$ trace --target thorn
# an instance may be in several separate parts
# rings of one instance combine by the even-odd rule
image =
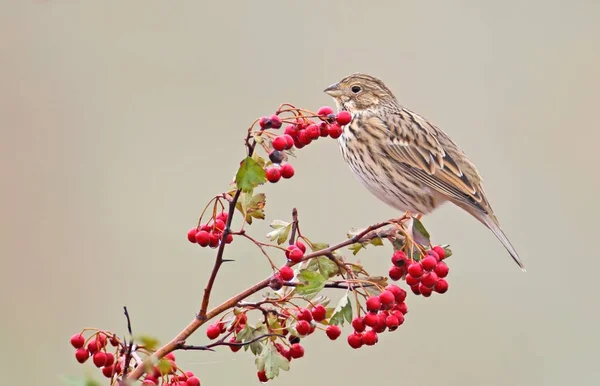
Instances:
[[[235,262],[235,260],[233,259],[222,259],[222,263],[231,262]]]

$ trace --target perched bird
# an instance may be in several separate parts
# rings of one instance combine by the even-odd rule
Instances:
[[[469,213],[486,226],[494,233],[523,271],[524,267],[516,251],[502,231],[484,192],[481,176],[473,164],[449,136],[429,121],[399,104],[395,96],[381,80],[366,74],[356,73],[349,76],[323,90],[333,97],[339,110],[347,110],[352,116],[352,121],[345,128],[338,140],[343,157],[359,180],[379,199],[396,209],[419,215],[428,214],[445,202],[450,201]]]

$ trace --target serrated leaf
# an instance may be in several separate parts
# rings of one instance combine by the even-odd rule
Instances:
[[[356,255],[361,249],[365,248],[363,244],[359,243],[355,243],[351,245],[350,244],[349,248],[353,253],[353,255]]]
[[[325,249],[329,247],[329,244],[325,243],[310,243],[309,245],[312,251],[317,251]]]
[[[377,246],[382,246],[384,245],[382,239],[380,237],[376,237],[372,239],[371,239],[369,243],[372,245]]]
[[[278,376],[281,370],[288,371],[290,367],[289,361],[281,354],[276,349],[273,344],[268,344],[265,348],[260,356],[256,358],[255,362],[259,371],[264,370],[265,374],[268,379],[272,379]]]
[[[332,313],[328,324],[340,325],[344,326],[344,320],[351,324],[352,320],[352,307],[349,299],[349,295],[347,292],[340,300],[335,308]]]
[[[268,333],[267,327],[261,322],[255,327],[247,323],[245,327],[238,333],[237,337],[238,341],[245,343],[254,339],[260,336]],[[254,355],[260,355],[263,349],[263,344],[262,339],[244,346],[245,351],[249,348]]]
[[[147,349],[151,351],[155,351],[159,344],[159,340],[155,338],[147,335],[141,335],[136,337],[135,338],[134,340],[139,342]]]
[[[298,279],[301,283],[296,286],[296,292],[300,295],[306,296],[309,299],[318,294],[324,287],[326,282],[326,278],[318,272],[309,270],[308,269],[304,269],[299,272]]]
[[[276,241],[279,245],[284,243],[287,239],[292,227],[292,224],[279,220],[274,220],[270,225],[274,230],[270,232],[265,235],[272,241]]]
[[[266,202],[266,197],[264,193],[259,193],[254,195],[247,193],[242,193],[235,207],[244,215],[245,219],[248,224],[252,224],[253,218],[261,219],[265,219],[264,209]]]
[[[419,219],[415,218],[413,218],[413,225],[412,229],[414,241],[419,244],[422,245],[429,245],[430,243],[430,236],[426,229]]]
[[[323,276],[328,279],[335,276],[339,273],[339,269],[338,265],[326,256],[322,256],[315,258],[311,259],[307,267],[310,271],[317,271]]]
[[[260,156],[255,152],[252,157],[259,165],[262,168],[264,168],[266,164],[266,161]]]
[[[265,171],[256,160],[250,157],[246,157],[242,162],[238,171],[235,179],[237,187],[243,191],[247,193],[252,192],[254,188],[266,182],[266,175]]]

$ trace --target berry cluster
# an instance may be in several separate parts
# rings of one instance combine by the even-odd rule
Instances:
[[[206,247],[217,248],[220,244],[229,214],[223,211],[215,216],[214,220],[209,221],[209,222],[198,227],[191,228],[188,232],[187,237],[191,243],[196,243],[202,247]],[[233,235],[229,233],[225,241],[228,244],[233,241]]]
[[[126,358],[126,347],[123,347],[115,337],[102,332],[95,332],[87,341],[86,346],[86,340],[82,333],[75,334],[70,339],[71,345],[76,349],[75,353],[75,357],[78,362],[83,364],[91,357],[95,366],[101,369],[102,374],[106,377],[111,379],[116,376],[122,375],[124,369]],[[161,381],[163,386],[199,386],[201,381],[191,372],[182,372],[175,363],[175,357],[173,353],[169,353],[164,358],[164,363],[168,366],[155,366],[151,372],[146,375],[142,385],[151,386],[159,385]],[[107,345],[108,341],[115,349],[115,353],[107,351]],[[178,370],[181,375],[176,375]]]
[[[284,134],[274,138],[271,143],[273,149],[269,154],[269,158],[273,164],[265,169],[267,180],[272,183],[278,182],[281,178],[288,179],[292,177],[295,172],[293,167],[288,163],[284,163],[285,158],[283,152],[295,148],[300,149],[308,145],[321,137],[330,137],[335,139],[340,137],[343,131],[342,126],[347,125],[352,119],[351,114],[346,111],[341,111],[336,115],[331,107],[325,106],[320,108],[317,114],[321,122],[316,122],[306,117],[296,118],[294,123],[286,126]],[[270,117],[263,117],[259,120],[259,124],[262,130],[273,128],[277,129],[282,126],[282,122],[278,115],[274,115]]]
[[[382,292],[377,296],[373,296],[367,299],[366,306],[368,313],[362,317],[358,316],[353,319],[352,324],[354,332],[349,335],[347,339],[348,343],[352,348],[357,349],[364,345],[369,346],[375,345],[378,341],[378,334],[388,331],[395,331],[404,321],[404,316],[408,310],[405,301],[407,292],[392,283]]]
[[[415,294],[429,297],[434,291],[441,294],[447,292],[448,288],[448,283],[445,278],[449,272],[449,268],[443,260],[447,255],[441,246],[437,246],[428,251],[426,256],[418,262],[414,262],[408,266],[407,273],[405,280]]]

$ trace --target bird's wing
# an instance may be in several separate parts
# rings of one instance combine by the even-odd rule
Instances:
[[[451,200],[465,204],[485,213],[490,213],[491,209],[483,191],[481,178],[474,166],[452,140],[439,129],[420,116],[406,109],[402,109],[394,114],[392,121],[387,123],[391,137],[389,141],[383,148],[384,153],[396,161],[403,168],[421,181],[425,185],[445,195]]]

